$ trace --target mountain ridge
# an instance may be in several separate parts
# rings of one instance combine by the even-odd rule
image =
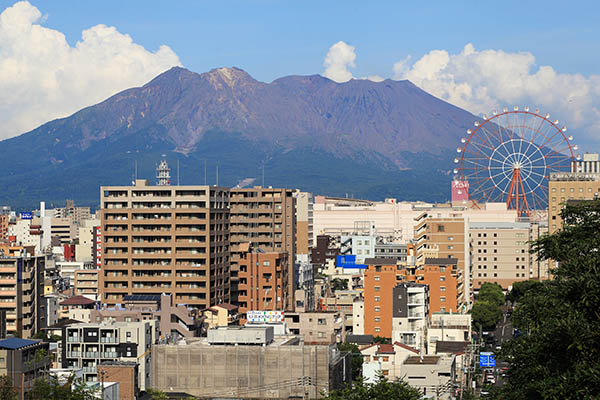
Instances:
[[[61,173],[91,191],[96,187],[96,193],[65,195],[83,203],[97,204],[97,186],[130,180],[130,171],[135,157],[149,165],[142,168],[142,172],[151,176],[152,164],[163,154],[172,159],[178,159],[186,169],[198,170],[202,160],[220,166],[221,184],[230,185],[247,178],[256,178],[263,165],[270,173],[274,185],[298,186],[302,189],[334,195],[353,193],[368,197],[379,198],[403,187],[394,197],[413,199],[421,192],[424,200],[441,201],[446,199],[453,151],[461,136],[477,117],[428,94],[410,82],[387,80],[380,82],[361,80],[337,83],[319,75],[291,75],[266,83],[258,81],[240,68],[215,68],[201,75],[178,66],[162,73],[141,87],[126,89],[97,104],[83,109],[68,117],[54,120],[20,136],[0,142],[0,151],[10,155],[1,161],[6,173],[0,180],[0,184],[9,189],[0,198],[5,203],[31,203],[34,194],[59,198],[60,188],[53,194],[51,184],[61,180]],[[24,180],[32,181],[30,195],[11,187]],[[446,185],[436,189],[425,187],[424,180]]]

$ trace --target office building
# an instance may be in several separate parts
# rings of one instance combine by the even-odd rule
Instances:
[[[469,232],[473,277],[473,290],[477,292],[484,282],[491,282],[499,284],[506,292],[515,282],[528,280],[534,277],[534,273],[530,266],[529,242],[530,232],[530,223],[511,223],[503,222],[485,223],[471,223]]]
[[[562,228],[562,220],[560,213],[567,202],[571,200],[591,200],[599,198],[600,194],[600,172],[567,172],[563,173],[551,173],[549,177],[548,186],[548,221],[549,233],[551,234]]]
[[[309,255],[314,243],[313,228],[313,204],[314,202],[312,193],[296,191],[293,194],[296,205],[296,254],[305,255]]]
[[[229,192],[225,188],[204,186],[150,186],[146,180],[136,180],[134,186],[113,186],[101,187],[102,266],[99,283],[100,303],[112,306],[122,303],[124,295],[159,295],[165,291],[173,294],[175,303],[201,309],[230,300],[229,281]]]
[[[231,234],[230,238],[231,264],[231,282],[233,293],[233,303],[237,302],[240,263],[246,244],[251,242],[254,248],[267,252],[283,253],[287,252],[288,256],[287,271],[288,286],[293,304],[293,294],[296,287],[294,270],[296,249],[296,199],[292,190],[256,187],[252,188],[230,188],[230,208]]]

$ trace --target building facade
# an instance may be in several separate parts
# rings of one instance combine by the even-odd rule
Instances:
[[[102,263],[99,292],[102,304],[111,305],[122,303],[123,296],[132,294],[155,295],[165,292],[172,293],[176,303],[202,309],[223,302],[228,302],[230,298],[229,279],[229,194],[227,189],[207,186],[149,186],[146,180],[136,180],[135,186],[119,186],[101,187]]]

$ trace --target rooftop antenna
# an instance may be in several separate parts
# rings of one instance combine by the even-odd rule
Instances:
[[[219,186],[219,177],[218,164],[216,167],[216,186]]]
[[[157,181],[157,185],[160,186],[166,186],[170,185],[170,169],[166,160],[166,159],[163,158],[158,165],[156,169],[157,175],[156,174]],[[167,157],[163,153],[162,157]]]

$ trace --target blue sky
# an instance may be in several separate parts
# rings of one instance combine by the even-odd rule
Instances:
[[[600,3],[589,1],[568,2],[562,1],[436,1],[424,2],[392,1],[195,1],[40,1],[20,2],[0,0],[0,94],[0,139],[25,132],[51,119],[69,115],[83,107],[94,104],[123,89],[142,85],[172,65],[181,65],[195,72],[204,72],[216,67],[236,66],[245,70],[258,80],[269,82],[280,77],[293,74],[306,75],[320,73],[340,83],[352,78],[383,79],[408,79],[430,93],[479,115],[504,106],[527,105],[551,113],[574,132],[577,140],[591,151],[600,151],[600,73],[597,67],[600,58],[599,27]]]
[[[356,75],[371,75],[390,76],[392,64],[408,55],[419,57],[434,49],[445,49],[451,52],[458,52],[469,42],[479,49],[501,49],[508,52],[528,51],[535,55],[538,65],[551,65],[559,72],[588,74],[597,73],[600,55],[600,28],[597,19],[600,14],[600,2],[532,1],[437,1],[430,2],[372,1],[162,1],[37,1],[32,2],[47,18],[45,25],[63,32],[71,44],[81,39],[81,31],[99,23],[114,26],[121,32],[129,34],[137,42],[151,51],[166,43],[178,55],[183,65],[200,73],[219,66],[239,66],[258,79],[268,81],[290,74],[310,74],[323,72],[323,59],[332,43],[342,40],[356,47],[357,57]],[[14,1],[0,1],[0,9],[12,5]]]

